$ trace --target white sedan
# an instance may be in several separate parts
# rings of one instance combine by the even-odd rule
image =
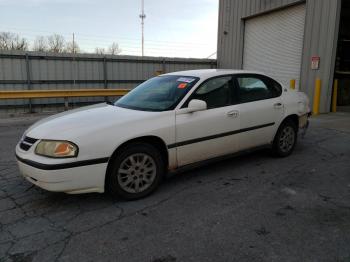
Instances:
[[[296,144],[299,127],[306,129],[308,121],[309,101],[305,94],[283,86],[268,76],[255,72],[213,69],[187,71],[165,74],[148,80],[111,105],[104,103],[77,109],[51,116],[36,123],[27,130],[16,147],[16,155],[20,171],[27,180],[43,189],[71,193],[103,192],[107,190],[124,199],[136,199],[146,196],[155,190],[166,173],[209,160],[264,147],[270,147],[277,156],[285,157],[292,153]]]

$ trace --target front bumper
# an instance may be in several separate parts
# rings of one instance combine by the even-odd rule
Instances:
[[[48,191],[63,192],[71,194],[85,193],[96,192],[103,193],[104,191],[105,175],[107,167],[107,162],[93,164],[74,166],[74,164],[62,166],[57,165],[45,165],[25,159],[20,158],[16,153],[18,166],[21,174],[30,182]]]

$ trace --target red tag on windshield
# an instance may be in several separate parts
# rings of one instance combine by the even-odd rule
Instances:
[[[187,84],[188,83],[180,83],[178,86],[179,89],[183,89],[186,88]]]

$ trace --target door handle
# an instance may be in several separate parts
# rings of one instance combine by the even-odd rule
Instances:
[[[281,103],[275,103],[274,106],[275,109],[279,109],[283,107],[283,104]]]
[[[227,116],[235,118],[238,117],[239,113],[239,111],[235,110],[231,111],[230,110],[227,114]]]

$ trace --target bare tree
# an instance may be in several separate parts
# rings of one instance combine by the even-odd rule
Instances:
[[[48,41],[49,51],[52,52],[56,53],[60,53],[64,52],[65,44],[65,40],[63,36],[62,35],[54,34],[48,37]]]
[[[11,39],[12,37],[10,32],[0,32],[0,49],[5,50],[10,50],[11,46]]]
[[[69,42],[66,44],[65,51],[65,52],[70,53],[80,53],[81,51],[79,46],[77,42],[74,42],[74,45],[73,42]]]
[[[27,50],[28,48],[28,43],[26,39],[21,37],[19,37],[19,35],[9,32],[0,32],[0,49],[5,50]]]
[[[48,51],[48,43],[47,39],[43,36],[37,36],[35,40],[34,39],[33,47],[33,51],[37,51],[44,52]]]
[[[104,48],[96,47],[95,49],[95,53],[98,54],[102,55],[106,54],[117,55],[121,53],[122,51],[119,47],[118,43],[114,42],[107,48],[107,50]]]
[[[117,55],[121,53],[122,51],[119,47],[118,43],[114,42],[108,47],[108,53],[112,55]]]
[[[107,54],[106,53],[106,52],[105,48],[101,48],[97,47],[95,49],[95,53],[101,55]]]
[[[19,35],[16,35],[12,43],[12,50],[20,50],[24,51],[29,49],[28,48],[29,45],[26,39],[18,36]]]

